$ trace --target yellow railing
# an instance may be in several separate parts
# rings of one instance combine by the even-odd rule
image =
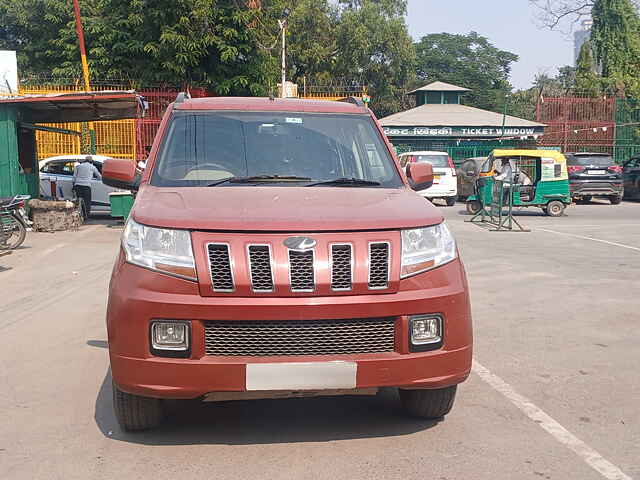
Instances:
[[[96,154],[122,158],[136,159],[136,125],[133,119],[95,122],[96,138]],[[41,159],[53,156],[89,153],[83,150],[82,136],[67,135],[60,133],[37,131],[36,136],[38,158]],[[29,94],[43,94],[80,92],[84,90],[80,82],[73,85],[26,85],[20,87],[19,93],[24,95]],[[45,124],[45,126],[57,127],[82,133],[82,124],[76,123],[66,124]],[[102,85],[94,90],[122,90],[127,89],[125,85]]]

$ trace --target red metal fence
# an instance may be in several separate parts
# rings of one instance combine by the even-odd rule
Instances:
[[[612,97],[587,98],[577,97],[558,97],[548,98],[540,98],[537,107],[537,120],[546,125],[545,134],[539,140],[539,144],[545,146],[560,146],[564,152],[592,150],[613,152],[615,143],[616,107],[616,98]]]
[[[152,144],[164,113],[169,104],[173,102],[179,92],[179,89],[142,89],[137,92],[144,97],[148,107],[145,113],[145,117],[136,120],[136,155],[137,159],[142,159],[146,158],[148,150]],[[202,88],[190,89],[190,94],[192,98],[199,98],[207,96],[207,91]]]

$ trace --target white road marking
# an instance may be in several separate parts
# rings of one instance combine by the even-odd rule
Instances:
[[[554,437],[557,441],[570,449],[592,468],[598,472],[607,480],[632,480],[630,476],[626,475],[621,469],[604,458],[595,450],[577,437],[525,397],[516,392],[513,388],[499,377],[491,372],[474,359],[472,369],[483,381],[505,397],[528,417]]]
[[[573,234],[551,230],[549,229],[537,228],[536,230],[552,233],[559,235],[566,236],[583,239],[615,246],[632,250],[640,251],[640,248],[619,243],[615,242],[612,242],[591,237]]]
[[[57,250],[58,250],[62,248],[68,244],[66,243],[59,243],[41,252],[38,256],[45,256],[49,255]]]

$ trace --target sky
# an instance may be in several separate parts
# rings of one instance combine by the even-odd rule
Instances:
[[[522,89],[530,87],[536,73],[546,73],[552,76],[556,74],[558,67],[573,64],[573,35],[540,28],[536,22],[534,9],[527,0],[409,0],[407,21],[411,35],[416,41],[425,34],[445,32],[463,35],[473,30],[486,37],[498,48],[517,54],[521,59],[512,65],[511,82],[515,88]]]

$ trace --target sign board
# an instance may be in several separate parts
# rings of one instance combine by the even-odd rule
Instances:
[[[18,95],[18,76],[16,52],[14,51],[0,50],[0,95]]]
[[[501,137],[516,137],[523,136],[527,137],[544,134],[544,127],[528,127],[524,128],[512,127],[503,128],[487,127],[385,127],[383,128],[386,135],[392,137],[467,137],[471,138],[478,137],[490,137],[494,138]]]

